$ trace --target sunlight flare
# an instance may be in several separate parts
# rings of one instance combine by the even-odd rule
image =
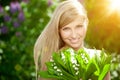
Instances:
[[[112,13],[116,12],[120,13],[120,0],[110,0],[110,3],[108,7],[109,8],[109,12]]]

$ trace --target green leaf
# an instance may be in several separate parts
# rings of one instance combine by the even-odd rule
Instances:
[[[39,77],[46,78],[52,78],[61,79],[61,77],[53,75],[51,75],[46,71],[40,71],[38,74],[41,76]]]
[[[106,64],[103,69],[102,72],[99,77],[98,80],[103,80],[103,79],[106,75],[107,73],[110,69],[110,64]]]
[[[89,64],[88,63],[86,71],[84,75],[85,76],[85,80],[88,80],[94,73],[97,69],[95,65],[92,61],[92,59]]]

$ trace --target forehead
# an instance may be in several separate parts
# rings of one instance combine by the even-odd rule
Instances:
[[[75,19],[66,25],[65,26],[72,25],[83,25],[85,22],[85,18],[82,18],[82,19],[78,17],[78,18]],[[63,27],[64,27],[64,26],[63,26]]]
[[[63,27],[69,24],[84,24],[86,18],[84,17],[86,16],[77,16],[73,18],[72,16],[71,19],[67,20],[67,21],[66,25],[62,26]]]
[[[81,23],[84,23],[85,21],[85,16],[78,16],[77,18],[73,20],[73,21]]]

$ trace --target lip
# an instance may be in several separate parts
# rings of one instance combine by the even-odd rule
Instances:
[[[74,44],[78,43],[79,39],[73,39],[75,40],[70,40],[71,43]]]

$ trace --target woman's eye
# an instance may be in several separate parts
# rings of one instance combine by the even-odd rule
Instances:
[[[67,27],[63,28],[63,30],[70,30],[68,29],[70,28]]]
[[[77,28],[83,27],[83,25],[77,25]]]

